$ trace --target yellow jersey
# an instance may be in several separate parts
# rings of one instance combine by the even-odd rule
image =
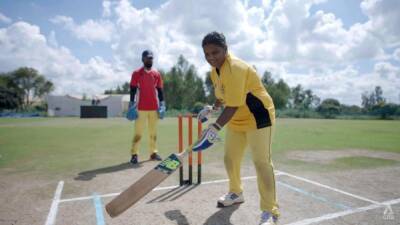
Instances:
[[[245,131],[267,127],[275,123],[275,109],[272,99],[263,85],[260,78],[254,68],[243,61],[229,53],[228,53],[224,62],[219,71],[214,67],[212,67],[211,78],[214,88],[216,98],[225,106],[232,107],[239,107],[229,122],[228,127],[237,131]]]

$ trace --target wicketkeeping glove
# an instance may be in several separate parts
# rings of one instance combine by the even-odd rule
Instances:
[[[131,121],[134,120],[136,120],[138,118],[138,114],[136,106],[136,103],[131,101],[130,103],[129,101],[129,107],[127,113],[126,118]]]
[[[201,123],[202,123],[206,122],[209,118],[213,110],[213,107],[209,105],[207,105],[198,113],[197,118]]]
[[[210,147],[215,143],[221,140],[218,134],[218,130],[219,131],[221,127],[216,123],[212,123],[214,124],[210,124],[207,129],[204,130],[200,139],[196,142],[192,148],[193,151],[201,151],[206,149]]]
[[[165,101],[161,101],[159,105],[158,112],[160,120],[161,119],[163,119],[165,115],[166,109]]]

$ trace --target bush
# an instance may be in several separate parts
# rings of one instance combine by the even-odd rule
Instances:
[[[276,113],[276,117],[283,118],[321,118],[321,116],[316,112],[312,110],[308,110],[290,109],[286,109],[284,110],[277,110]]]
[[[341,106],[338,100],[334,99],[325,99],[317,108],[317,112],[318,112],[325,118],[335,118],[340,114],[341,110]]]

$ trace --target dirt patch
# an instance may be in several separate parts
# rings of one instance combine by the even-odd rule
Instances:
[[[400,153],[388,152],[376,151],[357,149],[349,149],[347,150],[324,150],[302,151],[291,151],[286,154],[286,158],[293,160],[298,160],[302,161],[323,164],[329,164],[336,160],[336,159],[348,157],[366,157],[382,159],[393,160],[400,161]]]

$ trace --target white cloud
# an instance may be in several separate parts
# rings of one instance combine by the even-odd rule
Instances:
[[[112,38],[114,31],[114,25],[110,21],[104,20],[95,21],[91,19],[86,21],[79,25],[74,22],[73,18],[65,16],[57,16],[53,18],[50,21],[56,24],[60,24],[64,26],[64,28],[68,30],[74,34],[76,38],[82,40],[86,41],[90,43],[98,41],[103,42],[110,42]]]
[[[262,0],[262,4],[263,8],[267,9],[271,7],[271,0]]]
[[[1,13],[0,14],[0,21],[1,23],[5,23],[8,24],[12,22],[12,20],[8,17]]]
[[[96,94],[100,93],[107,88],[114,87],[119,84],[124,80],[128,71],[120,71],[114,68],[111,63],[105,61],[100,57],[93,57],[86,64],[81,62],[65,47],[59,47],[53,43],[51,45],[48,39],[40,33],[39,27],[25,22],[17,22],[6,28],[0,28],[0,47],[2,50],[0,53],[0,68],[2,68],[2,72],[7,72],[23,66],[32,67],[36,69],[54,83],[56,88],[55,93],[64,94],[80,94],[85,93]],[[55,39],[55,34],[49,36]]]
[[[56,36],[56,34],[54,30],[52,30],[49,35],[47,39],[49,46],[56,47],[58,47],[58,42]]]
[[[365,0],[359,5],[370,20],[363,23],[357,23],[346,28],[341,18],[330,12],[318,11],[311,13],[311,8],[324,1],[316,0],[281,0],[275,1],[263,0],[256,6],[251,6],[242,0],[200,1],[170,0],[155,9],[144,8],[140,9],[134,7],[129,0],[112,1],[104,0],[102,5],[103,9],[102,18],[93,18],[77,23],[72,17],[58,16],[50,20],[68,30],[78,39],[83,40],[94,45],[98,42],[107,42],[113,51],[112,62],[94,55],[87,63],[80,62],[69,50],[57,43],[55,32],[50,34],[47,39],[37,30],[31,34],[26,33],[27,43],[31,43],[33,37],[44,39],[42,54],[47,57],[48,62],[54,61],[58,63],[52,67],[47,62],[37,63],[53,68],[47,70],[62,77],[70,73],[74,74],[74,79],[59,83],[67,90],[70,82],[75,82],[79,79],[93,81],[89,83],[92,90],[105,90],[104,84],[116,84],[128,80],[131,71],[141,65],[140,54],[145,49],[153,49],[155,54],[155,67],[168,70],[175,64],[179,55],[183,55],[198,68],[199,74],[203,77],[209,66],[204,59],[200,41],[206,33],[216,30],[224,33],[227,38],[229,48],[233,53],[256,67],[261,74],[268,68],[277,79],[282,78],[292,86],[299,84],[314,91],[323,98],[338,98],[342,103],[359,104],[361,92],[373,90],[375,84],[379,84],[388,95],[397,95],[400,81],[397,66],[386,62],[391,59],[400,60],[400,51],[398,47],[400,33],[398,24],[400,7],[398,1]],[[60,54],[68,66],[77,67],[77,71],[68,70],[58,58],[49,56]],[[24,49],[16,47],[21,53],[10,51],[11,57],[27,57]],[[375,70],[367,72],[359,67],[369,63],[373,65]],[[17,65],[8,59],[8,69]],[[393,54],[388,54],[389,49],[397,48]],[[37,54],[30,56],[33,63]],[[224,10],[223,16],[219,8]],[[118,75],[112,78],[113,73]]]
[[[369,29],[371,33],[387,44],[396,46],[400,45],[400,25],[399,27],[400,15],[399,11],[400,9],[400,1],[394,0],[364,0],[361,4],[361,8],[365,14],[369,17],[369,22],[367,23],[370,27]]]
[[[103,17],[107,17],[111,16],[111,7],[112,3],[109,1],[108,0],[104,0],[102,4],[103,8]]]
[[[352,104],[360,105],[362,93],[373,91],[376,86],[381,86],[384,92],[383,95],[389,102],[398,102],[398,96],[400,88],[400,82],[398,82],[400,78],[400,69],[388,63],[377,63],[374,70],[370,73],[362,73],[350,65],[340,70],[333,70],[319,71],[319,73],[314,73],[312,70],[308,73],[297,74],[293,73],[284,73],[283,78],[292,87],[300,83],[305,89],[310,89],[322,99],[330,98],[334,98],[338,100],[343,104],[353,105]]]
[[[380,76],[384,78],[388,78],[390,80],[396,81],[395,80],[400,78],[400,68],[397,67],[388,62],[379,62],[374,65],[374,72]]]
[[[398,48],[394,51],[393,55],[393,59],[394,59],[400,62],[400,48]]]

